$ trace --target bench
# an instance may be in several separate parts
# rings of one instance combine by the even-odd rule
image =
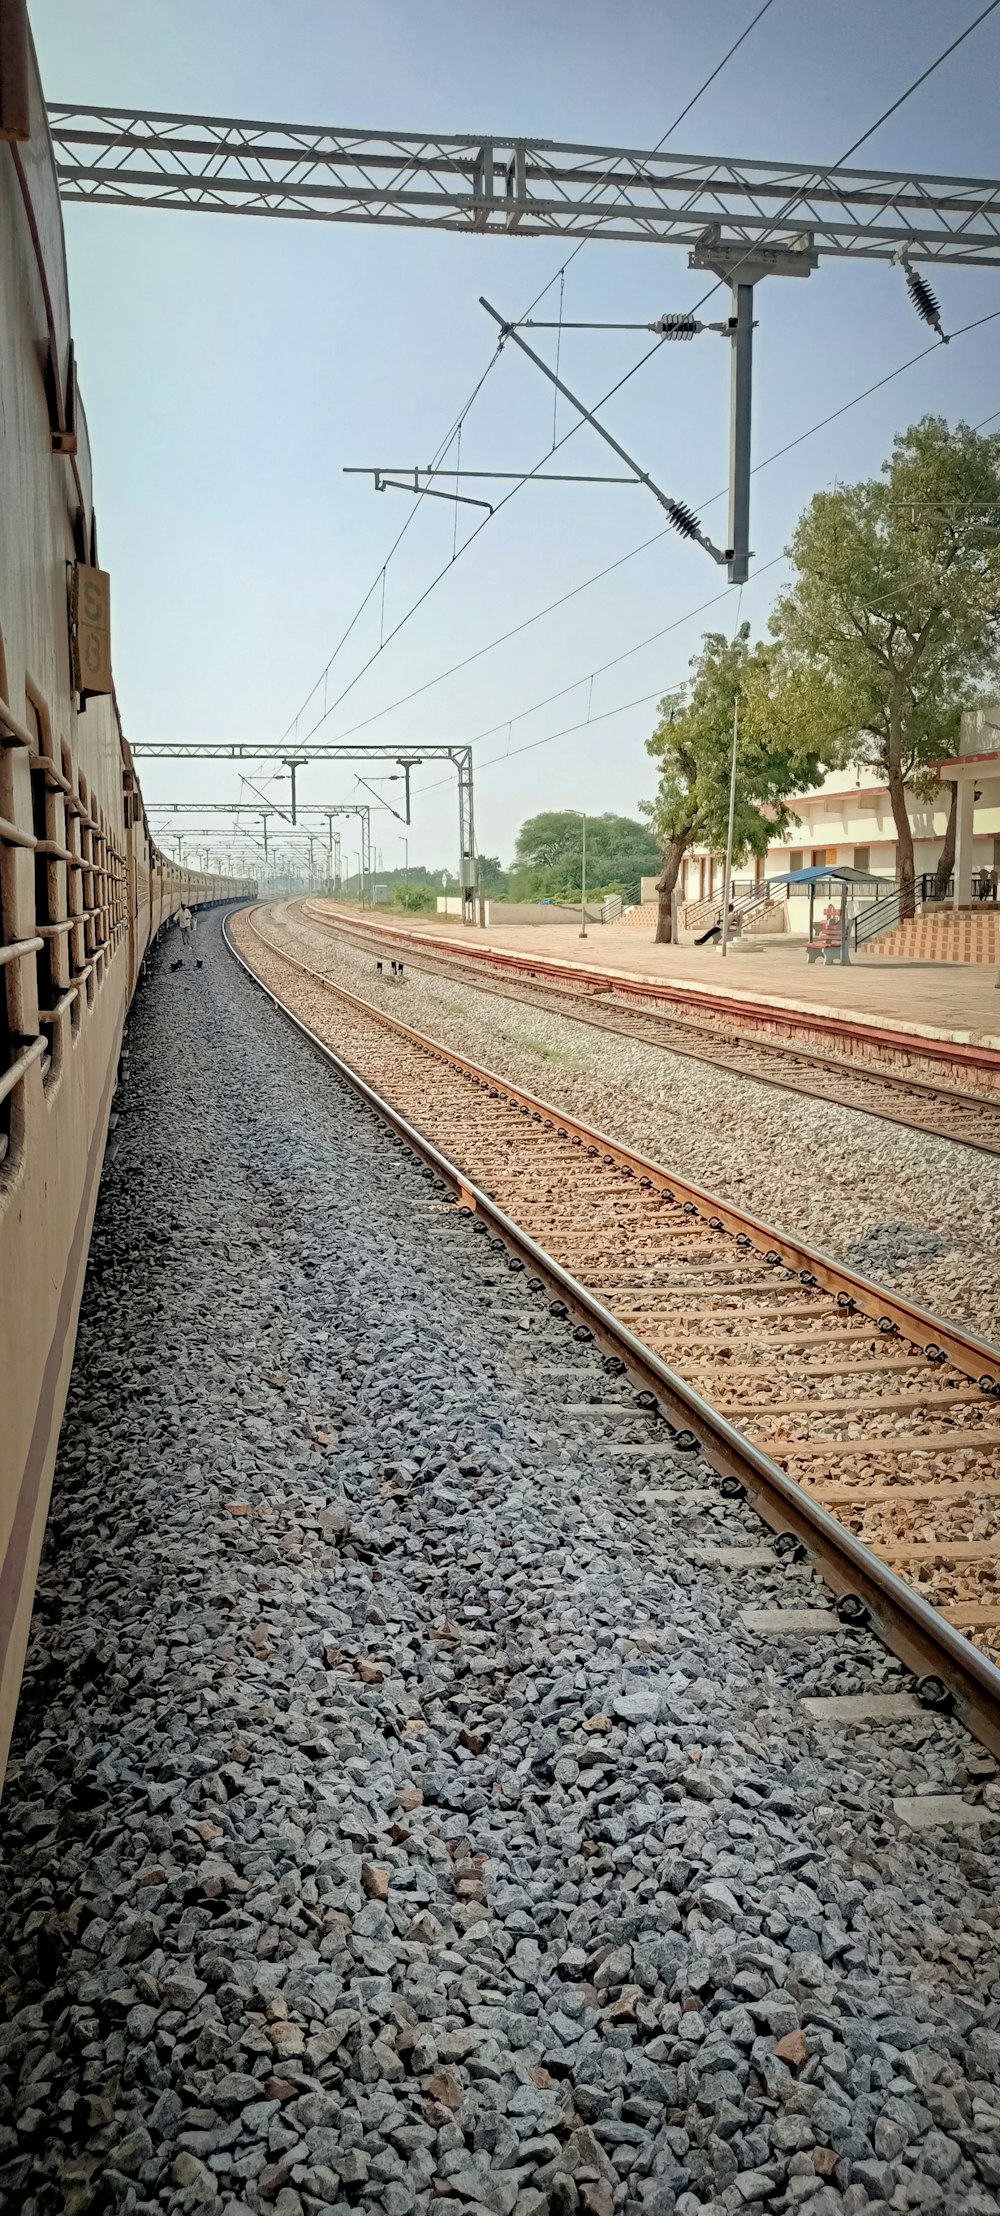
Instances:
[[[827,907],[822,920],[816,928],[814,937],[806,943],[807,960],[811,964],[821,959],[828,964],[840,963],[844,956],[842,949],[842,914],[831,904]]]

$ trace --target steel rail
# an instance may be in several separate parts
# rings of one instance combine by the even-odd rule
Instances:
[[[504,947],[456,944],[435,934],[418,934],[373,921],[366,927],[413,949],[426,948],[448,954],[470,966],[479,964],[486,970],[507,969],[511,974],[552,979],[556,982],[584,982],[597,993],[612,992],[626,999],[661,1002],[677,1011],[682,1020],[687,1010],[703,1010],[730,1018],[743,1017],[760,1022],[762,1011],[773,1022],[787,1025],[790,1031],[811,1029],[834,1038],[847,1037],[875,1047],[981,1070],[996,1079],[996,1099],[1000,1102],[1000,1054],[995,1046],[982,1045],[970,1038],[951,1039],[880,1027],[877,1022],[841,1017],[824,1009],[744,999],[734,992],[716,991],[622,971],[585,968],[560,956],[535,956]],[[343,919],[348,928],[360,928],[353,917]],[[989,1104],[992,1095],[984,1087],[981,1098]],[[783,1045],[785,1041],[762,1039],[761,1043]]]
[[[890,1325],[917,1345],[940,1347],[954,1364],[973,1378],[985,1377],[1000,1387],[1000,1347],[948,1325],[943,1319],[854,1272],[823,1253],[735,1207],[493,1071],[460,1054],[456,1049],[416,1030],[255,933],[268,951],[304,974],[363,1015],[436,1056],[476,1082],[495,1089],[533,1115],[540,1114],[614,1164],[650,1181],[653,1188],[676,1195],[717,1218],[722,1228],[736,1235],[747,1234],[761,1251],[773,1252],[792,1269],[808,1269],[827,1292],[846,1294],[859,1310],[881,1326]],[[256,931],[253,919],[261,904],[246,911],[248,921]]]
[[[777,1533],[790,1532],[805,1548],[837,1600],[858,1599],[886,1646],[915,1674],[927,1709],[940,1708],[939,1687],[965,1727],[995,1754],[1000,1752],[1000,1671],[916,1592],[645,1344],[561,1264],[537,1244],[505,1211],[323,1040],[258,975],[232,942],[227,915],[221,925],[226,946],[244,973],[338,1075],[454,1192],[461,1207],[475,1215],[585,1323],[599,1345],[654,1397],[674,1430],[692,1432],[718,1475],[737,1480],[764,1521]],[[763,1234],[772,1250],[803,1255],[880,1306],[906,1315],[908,1337],[935,1333],[933,1344],[963,1346],[989,1359],[994,1378],[1000,1378],[1000,1349],[956,1334],[941,1322],[732,1209],[520,1090],[322,979],[329,989],[390,1029],[398,1031],[459,1068],[570,1133],[584,1133],[593,1148],[675,1193],[684,1190],[722,1219]],[[317,975],[283,954],[279,958],[310,975]],[[243,911],[253,928],[253,908]]]
[[[735,1031],[728,1038],[779,1055],[786,1055],[839,1075],[877,1082],[975,1108],[994,1105],[1000,1113],[1000,1091],[994,1103],[986,1090],[976,1093],[908,1073],[900,1075],[874,1066],[866,1067],[797,1043]],[[572,1011],[572,1020],[594,1023],[597,1028],[615,1029],[621,1037],[642,1037],[630,1029],[601,1023],[587,1011],[587,1002],[600,1003],[601,1014],[630,1013],[655,1023],[672,1022],[704,1038],[724,1042],[728,1035],[678,1009],[665,1016],[655,1009],[609,1010],[606,999],[607,992],[614,989],[611,978],[600,977],[583,969],[566,968],[564,998],[583,1004]],[[339,931],[371,948],[377,947],[383,927],[377,921],[367,925],[321,915],[308,897],[301,902],[310,922],[334,935]],[[408,944],[411,966],[418,967],[421,953],[428,962],[454,960],[459,976],[463,957],[462,948],[447,949],[440,942],[409,937],[403,932],[385,935]],[[539,982],[530,976],[485,972],[491,982],[495,973],[502,985],[519,987]],[[753,1072],[756,1081],[787,1089],[799,1090],[786,1080]],[[698,1050],[671,1042],[665,1042],[669,1051],[698,1056]],[[591,979],[598,990],[573,990],[574,981]],[[544,995],[558,989],[557,983],[539,988]],[[859,1112],[880,1115],[880,1110],[859,1106]]]
[[[567,966],[563,981],[540,982],[536,975],[488,967],[471,980],[474,989],[494,988],[525,1005],[548,1006],[573,1021],[714,1066],[724,1066],[732,1074],[782,1090],[822,1100],[831,1097],[776,1071],[728,1067],[721,1054],[672,1037],[657,1038],[611,1018],[617,1014],[673,1025],[721,1048],[729,1042],[775,1058],[808,1064],[861,1087],[882,1085],[901,1094],[908,1091],[962,1110],[994,1112],[999,1125],[996,1142],[934,1128],[863,1100],[834,1104],[992,1155],[1000,1153],[1000,1095],[983,1088],[973,1091],[907,1072],[899,1073],[879,1065],[866,1065],[789,1040],[739,1030],[737,1017],[729,1034],[673,1004],[666,1013],[655,1008],[609,1007],[607,995],[616,991],[611,979]],[[462,981],[463,949],[443,946],[443,942],[391,931],[375,921],[369,925],[322,915],[308,898],[301,901],[309,922],[335,936],[338,932],[370,949],[378,949],[381,940],[405,946],[412,966]],[[568,1008],[561,1012],[554,1004],[560,989]],[[574,980],[587,980],[587,989],[574,989]],[[540,997],[530,999],[532,984]]]

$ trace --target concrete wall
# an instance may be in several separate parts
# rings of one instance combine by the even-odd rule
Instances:
[[[535,925],[551,928],[561,926],[580,928],[581,911],[579,902],[571,905],[495,901],[490,904],[493,921],[498,924]],[[600,905],[592,905],[588,900],[587,909],[588,921],[600,922],[601,918]]]

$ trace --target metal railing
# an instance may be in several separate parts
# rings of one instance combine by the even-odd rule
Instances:
[[[895,927],[901,921],[901,893],[899,887],[858,912],[850,919],[849,930],[855,950],[872,939]]]
[[[952,899],[954,895],[954,874],[949,876],[942,890],[937,890],[937,872],[924,872],[916,879],[915,892],[918,906],[924,905],[931,901]]]
[[[955,888],[954,874],[949,876],[943,889],[938,890],[936,872],[922,873],[916,882],[916,894],[918,906],[934,902],[953,901]],[[970,896],[973,901],[997,897],[993,891],[996,873],[983,866],[971,874]]]
[[[717,892],[696,901],[685,902],[682,907],[681,918],[685,928],[708,931],[721,925],[722,907],[722,888]],[[740,882],[734,880],[731,891],[730,911],[741,917],[753,908],[765,902],[768,896],[766,884],[755,885],[749,881]]]

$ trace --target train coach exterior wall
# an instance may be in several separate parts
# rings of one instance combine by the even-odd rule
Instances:
[[[19,955],[0,964],[0,1085],[33,1043],[37,1052],[0,1105],[0,1759],[0,1783],[16,1704],[125,1015],[148,941],[185,899],[194,905],[249,888],[179,870],[153,847],[113,696],[92,697],[82,708],[72,685],[68,593],[73,561],[94,558],[86,420],[78,410],[75,452],[55,452],[45,363],[63,392],[69,376],[68,300],[59,205],[42,95],[32,57],[31,139],[0,145],[0,861],[0,955],[44,930],[52,956]],[[47,855],[36,852],[41,811]]]

